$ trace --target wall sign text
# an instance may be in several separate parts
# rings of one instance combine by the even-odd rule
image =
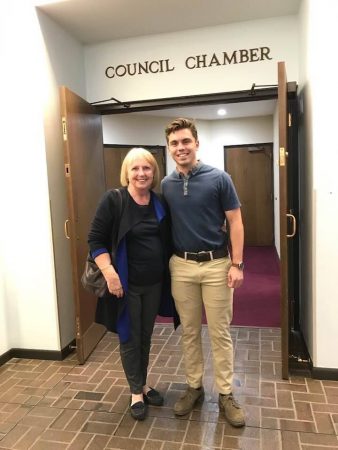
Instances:
[[[270,55],[270,47],[256,47],[258,48],[241,49],[230,52],[224,52],[208,54],[204,54],[188,56],[184,62],[184,68],[189,70],[200,69],[218,66],[224,66],[234,64],[241,64],[274,59]],[[174,71],[176,68],[170,60],[171,59],[161,59],[158,60],[120,64],[116,66],[108,66],[105,71],[105,74],[107,78],[152,74],[170,72]]]

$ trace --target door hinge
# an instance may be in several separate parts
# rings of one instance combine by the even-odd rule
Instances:
[[[66,118],[64,117],[62,117],[62,124],[63,140],[66,141],[67,141],[67,125]]]
[[[280,147],[279,152],[279,165],[281,166],[285,166],[285,162],[286,156],[285,148],[284,147]]]
[[[76,337],[79,338],[80,338],[81,334],[80,324],[80,320],[79,316],[76,316]]]
[[[290,113],[288,113],[288,126],[291,127],[292,125],[292,114]]]

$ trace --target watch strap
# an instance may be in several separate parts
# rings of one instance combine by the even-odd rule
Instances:
[[[244,268],[244,263],[242,262],[238,262],[240,263],[233,263],[230,265],[239,269],[239,270],[243,270]]]

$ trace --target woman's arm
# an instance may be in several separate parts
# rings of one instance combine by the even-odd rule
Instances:
[[[107,283],[108,289],[110,293],[118,297],[122,297],[124,293],[120,279],[111,262],[111,258],[109,253],[102,253],[94,259],[97,265],[101,271]]]
[[[109,292],[119,297],[123,296],[122,286],[118,275],[113,265],[110,253],[112,250],[113,230],[117,230],[115,221],[120,219],[120,210],[111,191],[107,191],[100,202],[91,225],[88,237],[88,242],[91,254],[106,280]]]

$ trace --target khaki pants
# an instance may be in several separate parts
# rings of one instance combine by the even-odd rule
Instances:
[[[233,290],[227,286],[227,274],[232,262],[227,257],[201,263],[184,259],[173,255],[170,261],[170,267],[172,282],[172,292],[182,325],[182,339],[186,377],[188,385],[194,388],[202,386],[204,368],[201,337],[202,317],[202,302],[203,302],[206,313],[213,357],[213,363],[216,386],[220,394],[229,394],[232,389],[233,367],[233,347],[230,332],[230,325],[232,318]]]

